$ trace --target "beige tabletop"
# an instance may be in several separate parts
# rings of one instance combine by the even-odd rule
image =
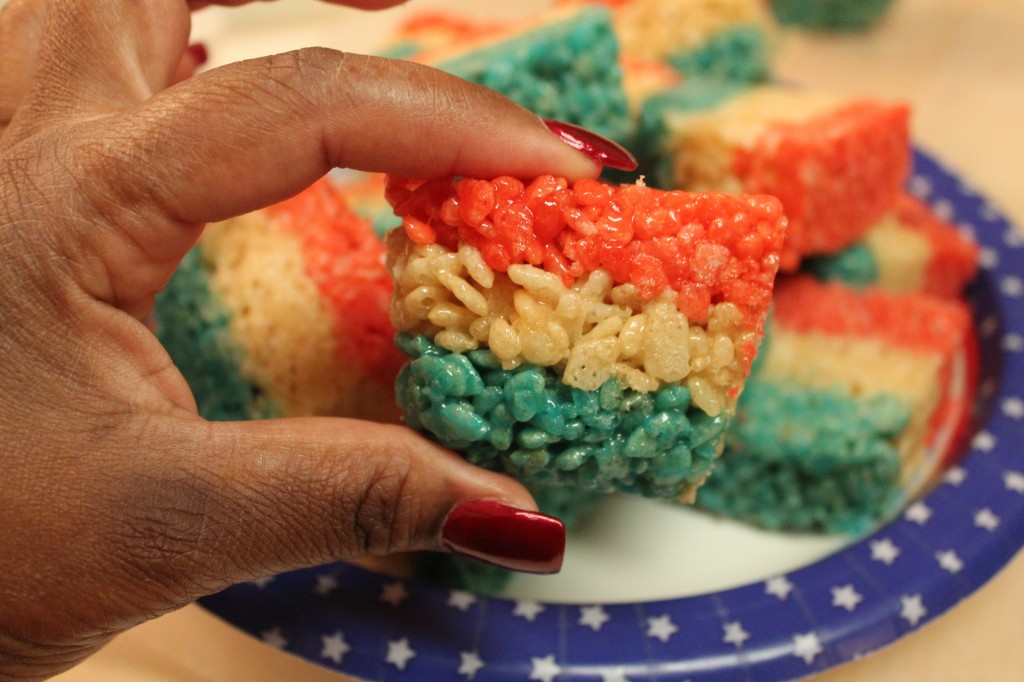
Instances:
[[[868,34],[849,37],[811,36],[790,32],[781,33],[778,71],[784,79],[848,93],[878,95],[911,103],[915,140],[985,194],[1018,225],[1024,225],[1024,2],[1020,0],[898,0],[883,25]],[[1024,553],[1020,553],[999,575],[948,613],[879,652],[817,677],[818,682],[910,680],[996,682],[1024,679]],[[194,605],[128,632],[79,667],[57,678],[63,682],[165,682],[301,680],[335,682],[344,678],[255,641]],[[318,44],[358,51],[372,49],[367,38],[374,30],[353,30],[350,13],[316,4],[289,2],[237,10],[206,11],[197,18],[195,33],[206,40],[215,64],[256,54]],[[485,3],[451,0],[465,11],[501,12]],[[381,13],[362,21],[379,28],[394,20],[390,13]],[[520,0],[515,6],[546,4],[540,0]]]

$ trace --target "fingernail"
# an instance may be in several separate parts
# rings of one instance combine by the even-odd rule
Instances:
[[[565,526],[559,519],[537,512],[527,511],[492,501],[469,501],[457,505],[449,514],[442,527],[440,541],[442,546],[449,551],[512,570],[529,573],[548,574],[557,572],[561,567],[565,549]]]
[[[188,46],[187,51],[195,61],[197,66],[200,66],[204,64],[208,61],[208,52],[204,44],[200,43],[196,43]]]
[[[636,169],[638,165],[636,158],[625,148],[614,142],[582,127],[560,121],[545,119],[544,122],[548,129],[566,144],[603,166],[628,171]]]

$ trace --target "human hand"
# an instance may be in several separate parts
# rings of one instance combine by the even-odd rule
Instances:
[[[0,678],[37,679],[72,666],[120,631],[229,585],[276,572],[358,556],[421,549],[449,549],[522,570],[557,571],[565,542],[561,523],[539,514],[527,491],[507,477],[480,470],[402,427],[326,418],[213,424],[199,418],[187,385],[144,322],[159,292],[207,223],[256,209],[296,193],[336,165],[420,177],[455,173],[483,177],[556,173],[571,178],[597,175],[599,166],[552,135],[539,119],[494,93],[424,67],[315,48],[234,64],[181,80],[191,69],[186,51],[191,5],[182,0],[15,0],[0,15],[0,351],[0,576]],[[340,3],[373,9],[397,3],[385,0]]]

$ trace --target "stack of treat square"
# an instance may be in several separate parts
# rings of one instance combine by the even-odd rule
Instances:
[[[904,190],[912,164],[908,107],[871,98],[846,97],[772,82],[770,57],[775,29],[761,0],[561,0],[550,11],[523,23],[472,22],[446,13],[413,14],[379,52],[432,65],[503,93],[540,116],[576,124],[632,147],[642,163],[636,174],[570,184],[556,177],[391,179],[386,194],[383,176],[319,184],[285,204],[210,227],[158,302],[159,334],[190,382],[205,417],[238,419],[297,414],[333,414],[393,421],[400,418],[480,465],[511,473],[530,485],[542,508],[574,523],[609,490],[689,502],[712,512],[775,529],[860,532],[887,518],[932,471],[943,425],[953,419],[971,335],[971,315],[959,298],[977,268],[977,247]],[[444,558],[439,575],[485,592],[501,587],[500,575]]]

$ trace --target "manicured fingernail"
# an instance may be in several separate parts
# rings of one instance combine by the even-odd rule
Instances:
[[[512,570],[529,573],[548,574],[557,572],[561,567],[565,549],[565,526],[559,519],[537,512],[527,511],[492,501],[470,501],[459,504],[450,512],[443,525],[440,540],[442,546],[449,551]]]
[[[196,63],[197,66],[201,66],[207,62],[209,57],[208,52],[204,44],[199,43],[188,45],[187,50]]]
[[[636,158],[627,150],[618,144],[593,132],[579,126],[546,118],[544,122],[550,131],[565,143],[603,166],[628,171],[636,169],[638,165]]]

